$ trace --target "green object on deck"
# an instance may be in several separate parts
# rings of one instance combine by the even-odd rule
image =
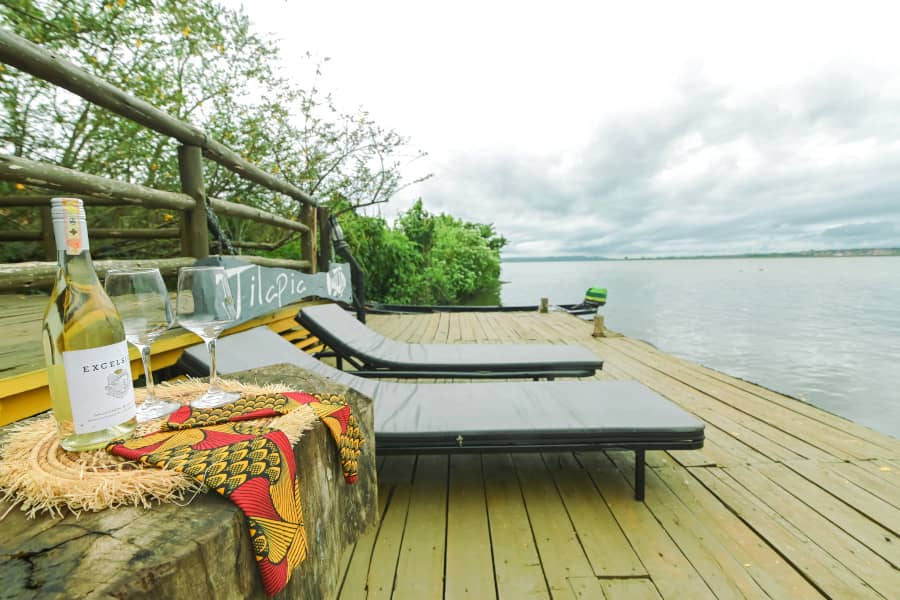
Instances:
[[[586,292],[584,298],[585,303],[597,304],[597,305],[601,306],[605,305],[607,297],[607,289],[600,287],[589,287]]]

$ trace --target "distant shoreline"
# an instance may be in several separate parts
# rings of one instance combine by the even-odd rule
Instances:
[[[518,262],[575,262],[598,261],[637,261],[660,260],[690,260],[713,259],[782,258],[810,258],[833,257],[900,256],[900,248],[876,248],[871,249],[812,250],[797,252],[713,255],[671,256],[647,257],[632,257],[614,258],[595,256],[553,256],[531,257],[517,257],[501,258],[501,262],[513,263]]]

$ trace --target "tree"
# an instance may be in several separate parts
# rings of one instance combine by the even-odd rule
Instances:
[[[197,126],[268,171],[276,173],[319,200],[342,199],[350,209],[385,202],[410,183],[402,175],[403,160],[422,156],[408,148],[408,139],[374,124],[365,112],[341,113],[330,97],[315,86],[303,90],[278,71],[279,50],[275,44],[253,32],[246,14],[199,0],[16,0],[0,5],[0,24],[168,112]],[[1,151],[161,189],[178,190],[177,143],[13,68],[0,69],[0,100],[4,113],[0,126]],[[217,164],[207,161],[205,177],[208,195],[255,206],[293,218],[299,217],[299,203],[243,180]],[[90,211],[106,227],[167,226],[173,216],[119,207]],[[232,237],[284,242],[279,233],[257,224],[222,219]],[[33,218],[31,211],[11,211],[5,217],[13,226],[28,229]],[[321,65],[307,55],[306,63],[317,78],[321,73]],[[132,250],[117,243],[116,253],[126,255]]]
[[[500,249],[507,243],[504,238],[496,234],[492,225],[466,222],[446,214],[434,215],[424,209],[423,202],[419,198],[409,210],[399,216],[392,227],[383,218],[354,215],[345,217],[342,223],[349,245],[367,274],[367,295],[373,299],[389,303],[414,304],[458,304],[479,293],[497,287],[500,273]]]

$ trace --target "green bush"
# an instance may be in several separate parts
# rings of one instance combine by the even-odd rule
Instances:
[[[349,247],[367,275],[367,298],[375,301],[404,304],[458,304],[486,290],[496,289],[499,284],[500,264],[500,250],[507,241],[496,233],[492,225],[469,223],[445,214],[433,215],[424,210],[419,199],[408,212],[402,213],[392,227],[384,218],[345,213],[340,219]]]

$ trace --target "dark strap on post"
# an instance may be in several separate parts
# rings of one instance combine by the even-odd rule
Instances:
[[[228,236],[222,229],[217,216],[209,205],[206,206],[207,225],[209,230],[218,241],[220,254],[237,255],[236,251],[231,242]]]

